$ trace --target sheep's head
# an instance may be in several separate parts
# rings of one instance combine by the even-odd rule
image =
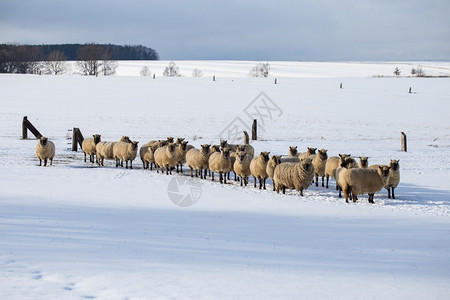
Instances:
[[[181,137],[177,138],[176,144],[180,144],[186,139],[184,138],[179,138]]]
[[[316,154],[316,152],[317,148],[313,148],[307,147],[308,150],[307,151],[310,155],[315,154]]]
[[[168,151],[170,152],[174,152],[176,148],[176,144],[174,143],[169,143],[167,146]]]
[[[167,140],[159,140],[159,146],[162,147],[167,145],[168,144]]]
[[[173,143],[174,141],[174,137],[167,137],[166,141],[168,142],[166,143]]]
[[[101,140],[101,135],[97,134],[94,134],[93,136],[95,145],[98,144]]]
[[[41,137],[39,141],[40,145],[42,146],[46,146],[47,142],[48,142],[48,138],[46,137]]]
[[[361,167],[366,168],[368,167],[368,159],[369,157],[364,156],[360,156],[359,159],[360,159],[360,163]]]
[[[222,148],[226,147],[227,143],[227,140],[222,140],[221,138],[220,143],[220,147]]]
[[[352,155],[350,154],[338,154],[340,158],[344,159],[345,157],[349,157]]]
[[[127,136],[121,136],[123,137],[119,140],[122,142],[132,143],[131,142],[131,141],[129,137]]]
[[[247,154],[243,151],[239,151],[238,153],[237,151],[237,160],[241,162],[244,161],[245,158]]]
[[[390,167],[386,165],[380,165],[379,168],[379,173],[382,177],[386,178],[389,177],[390,173]]]
[[[264,162],[268,162],[270,158],[269,157],[270,152],[265,151],[260,153],[260,158],[261,156]]]
[[[279,155],[274,155],[269,159],[272,159],[270,160],[276,164],[274,165],[277,165],[281,163],[281,156]]]
[[[322,149],[318,151],[319,153],[320,159],[325,160],[328,158],[327,151],[328,150]]]
[[[221,152],[222,152],[222,154],[223,158],[227,159],[230,158],[230,153],[231,149],[227,148],[223,148]]]
[[[218,145],[212,145],[211,148],[211,152],[213,153],[222,151],[220,149],[220,146]]]
[[[347,157],[341,158],[341,167],[349,169],[355,167],[356,163],[354,159],[348,156]]]
[[[301,159],[301,165],[304,170],[309,171],[310,171],[312,167],[313,169],[312,160],[309,158],[305,158]]]
[[[202,147],[202,151],[204,154],[208,154],[210,151],[210,145],[208,144],[204,144],[200,146]]]
[[[244,145],[239,145],[238,144],[237,151],[245,151],[246,146]]]
[[[138,141],[133,141],[129,144],[131,145],[131,149],[133,150],[137,150],[138,146],[139,141],[138,143]]]
[[[297,156],[298,153],[297,146],[290,146],[289,149],[289,154],[292,156]]]
[[[182,151],[186,151],[187,147],[187,143],[189,142],[186,141],[181,141],[179,145],[179,146]]]
[[[390,165],[391,170],[396,171],[399,169],[399,160],[392,159],[390,162],[389,167]]]

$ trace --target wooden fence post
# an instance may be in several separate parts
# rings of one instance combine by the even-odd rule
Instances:
[[[28,139],[27,132],[29,129],[33,135],[38,139],[39,139],[43,136],[42,135],[32,124],[27,118],[27,116],[24,116],[22,124],[22,139]]]
[[[401,132],[401,151],[406,152],[407,152],[407,137],[405,133],[403,132]]]
[[[72,151],[76,151],[78,150],[78,146],[79,144],[80,148],[82,147],[82,143],[84,139],[84,138],[79,128],[73,128],[72,146]]]
[[[243,131],[244,135],[244,144],[249,144],[249,136],[247,132],[248,131]]]
[[[252,129],[252,140],[257,140],[257,119],[255,119],[253,120]]]

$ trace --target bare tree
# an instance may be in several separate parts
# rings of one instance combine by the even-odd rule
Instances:
[[[141,76],[149,76],[151,75],[150,68],[149,70],[148,66],[145,66],[141,68],[140,73]]]
[[[269,75],[270,66],[269,63],[260,63],[258,64],[250,70],[249,76],[254,77],[268,77]]]
[[[53,51],[47,56],[47,60],[43,63],[42,68],[44,74],[52,74],[57,75],[64,74],[67,70],[67,59],[63,52],[56,50],[57,51]]]
[[[180,74],[179,73],[179,69],[173,61],[171,61],[167,67],[165,69],[163,73],[163,76],[172,77],[179,77],[182,75]]]
[[[117,60],[113,60],[113,55],[110,49],[107,48],[102,51],[102,60],[100,64],[101,72],[104,76],[115,75],[116,73],[116,69],[118,66]]]
[[[200,69],[196,68],[195,68],[192,73],[192,76],[195,77],[202,77],[203,75],[203,73]]]
[[[98,76],[100,71],[100,62],[102,58],[102,50],[101,46],[94,44],[87,44],[82,47],[78,50],[77,57],[78,57],[77,66],[79,67],[81,75]]]
[[[395,74],[393,75],[399,76],[401,74],[401,70],[397,67],[396,67],[393,73]]]

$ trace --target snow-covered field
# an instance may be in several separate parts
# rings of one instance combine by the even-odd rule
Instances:
[[[390,76],[397,65],[405,75],[418,63],[320,63],[271,62],[271,78],[251,78],[246,75],[255,62],[179,61],[182,78],[165,78],[160,75],[168,62],[120,62],[116,77],[0,75],[0,299],[448,299],[450,295],[450,173],[450,78],[381,78],[376,76]],[[252,183],[243,189],[233,181],[226,185],[199,179],[190,180],[186,173],[169,176],[143,169],[139,159],[134,160],[134,169],[115,168],[110,160],[103,169],[84,162],[84,154],[70,151],[72,128],[79,127],[86,138],[95,133],[102,134],[102,140],[115,141],[125,134],[143,144],[152,139],[183,136],[194,146],[218,141],[220,137],[231,139],[249,127],[253,118],[259,118],[259,140],[251,143],[257,150],[286,155],[289,146],[297,145],[302,152],[308,146],[328,149],[329,154],[347,153],[370,156],[369,163],[388,163],[391,158],[400,159],[401,181],[394,200],[388,198],[385,190],[375,195],[375,205],[368,204],[366,194],[355,204],[338,198],[332,180],[330,189],[310,187],[302,198],[292,191],[283,196],[272,192],[270,180],[267,190],[254,189]],[[57,151],[53,167],[39,167],[35,154],[36,139],[20,140],[22,116],[27,116],[32,123],[55,143]],[[450,63],[420,62],[426,74],[438,76],[450,75]],[[177,195],[194,195],[196,203],[188,207],[177,206],[170,200]],[[400,152],[400,134],[403,130],[408,135],[408,152]],[[139,71],[146,64],[157,79],[139,76]],[[192,68],[200,68],[206,75],[202,78],[191,78]]]

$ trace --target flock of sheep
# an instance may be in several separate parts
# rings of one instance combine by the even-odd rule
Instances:
[[[99,166],[104,166],[104,159],[116,160],[116,167],[130,164],[132,169],[132,161],[136,158],[138,150],[144,169],[155,167],[158,172],[169,174],[176,168],[176,172],[183,172],[182,167],[185,163],[190,168],[190,175],[206,179],[208,172],[214,182],[214,173],[218,173],[220,183],[226,183],[230,178],[230,171],[234,172],[235,180],[239,180],[241,186],[247,185],[250,176],[254,177],[254,188],[259,181],[259,189],[266,189],[266,179],[270,178],[273,183],[273,190],[284,194],[286,189],[295,189],[303,197],[303,190],[307,189],[313,182],[317,187],[321,176],[322,186],[328,188],[329,178],[334,178],[336,182],[336,188],[339,192],[339,198],[342,190],[348,204],[349,197],[354,203],[359,195],[367,193],[369,202],[373,203],[374,194],[386,187],[388,194],[388,198],[395,198],[394,191],[400,181],[399,160],[391,160],[389,165],[368,165],[368,157],[359,157],[358,164],[350,154],[328,157],[327,150],[323,149],[319,150],[308,147],[305,153],[297,153],[297,147],[289,147],[289,154],[284,156],[276,155],[269,156],[270,152],[263,151],[255,157],[255,150],[248,142],[248,136],[245,131],[244,144],[239,145],[231,144],[224,140],[220,140],[220,145],[203,144],[198,150],[182,138],[176,140],[172,137],[162,140],[154,140],[145,144],[138,149],[138,141],[131,141],[126,135],[116,142],[109,142],[101,141],[101,136],[96,134],[91,138],[83,139],[82,148],[86,162],[88,154],[92,163],[97,162]],[[55,153],[55,147],[53,143],[43,136],[36,147],[36,153],[41,165],[43,159],[45,167],[49,159],[51,166]]]

